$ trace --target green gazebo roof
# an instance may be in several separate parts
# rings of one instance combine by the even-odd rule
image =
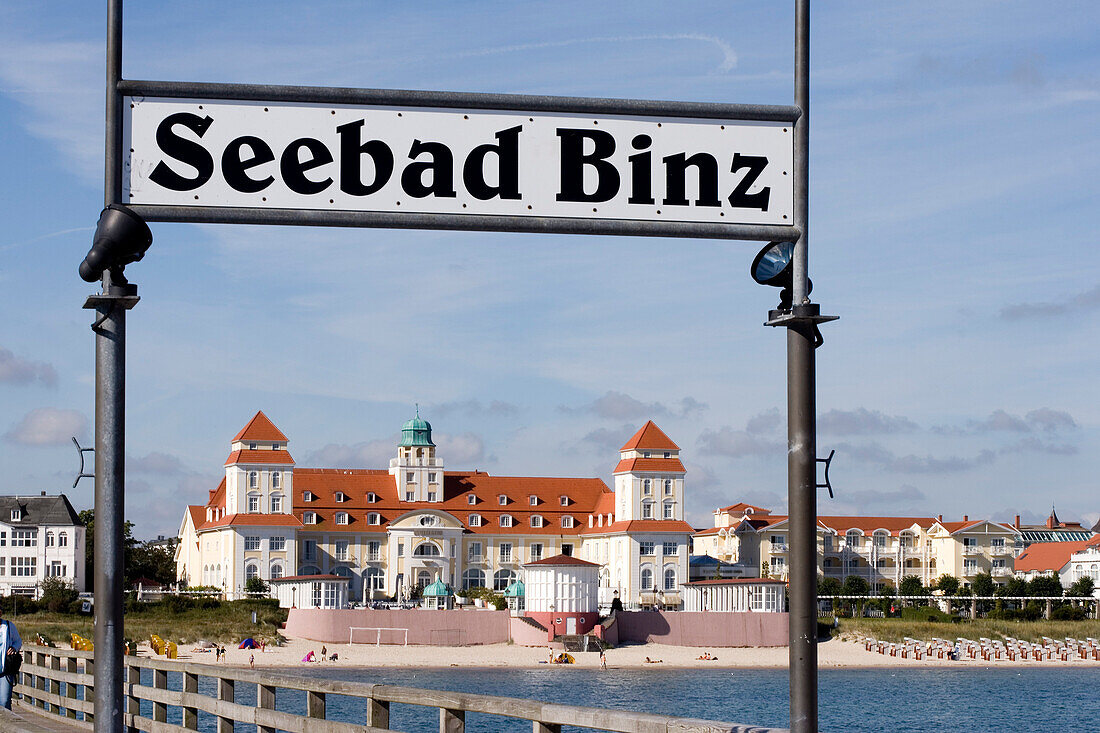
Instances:
[[[525,586],[523,582],[518,580],[511,584],[505,589],[504,594],[505,597],[525,597]]]
[[[444,597],[452,594],[452,589],[445,583],[441,580],[436,580],[435,582],[425,587],[421,593],[421,597]]]

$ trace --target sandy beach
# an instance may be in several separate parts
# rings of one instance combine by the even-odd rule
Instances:
[[[246,668],[253,656],[256,668],[293,668],[298,670],[333,666],[362,668],[383,667],[434,668],[450,667],[483,668],[503,667],[534,668],[546,666],[549,655],[548,648],[502,644],[456,647],[324,644],[302,639],[292,639],[283,647],[268,646],[265,652],[226,647],[226,658],[221,664]],[[633,644],[606,650],[608,668],[650,669],[677,668],[786,668],[789,663],[787,647],[753,648],[717,648],[709,649],[651,644]],[[853,641],[831,640],[818,645],[819,668],[890,668],[905,667],[954,669],[1004,667],[1100,666],[1100,661],[990,661],[978,660],[904,659],[866,651],[862,644]],[[179,661],[216,664],[214,652],[202,653],[180,647]],[[599,653],[574,653],[575,663],[561,668],[599,668]],[[319,661],[322,647],[326,646],[330,661],[308,663],[301,660],[312,650]],[[710,661],[697,659],[707,650],[717,659]],[[140,653],[150,654],[149,646],[141,644]],[[337,661],[331,661],[332,653],[339,655]]]

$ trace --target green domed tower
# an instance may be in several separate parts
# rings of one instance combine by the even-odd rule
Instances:
[[[443,463],[436,455],[436,447],[432,440],[430,423],[420,417],[417,405],[415,418],[406,421],[402,427],[397,457],[390,461],[389,473],[394,476],[399,500],[407,502],[441,502],[443,498]]]

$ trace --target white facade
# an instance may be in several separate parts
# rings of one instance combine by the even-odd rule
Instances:
[[[732,579],[728,580],[699,581],[684,584],[684,611],[736,612],[766,612],[775,613],[784,611],[786,582],[761,579]]]
[[[1073,553],[1068,564],[1059,575],[1063,587],[1068,588],[1083,577],[1090,577],[1094,584],[1093,596],[1100,599],[1100,544]]]
[[[38,598],[40,591],[39,584],[47,577],[59,577],[71,582],[78,591],[84,591],[85,527],[80,523],[65,495],[48,496],[44,495],[29,497],[0,497],[0,595],[24,595]]]

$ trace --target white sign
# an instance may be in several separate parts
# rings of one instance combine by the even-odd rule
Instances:
[[[793,214],[793,130],[788,123],[727,120],[614,116],[507,111],[126,97],[124,129],[124,204],[487,215],[743,224],[791,225]]]

